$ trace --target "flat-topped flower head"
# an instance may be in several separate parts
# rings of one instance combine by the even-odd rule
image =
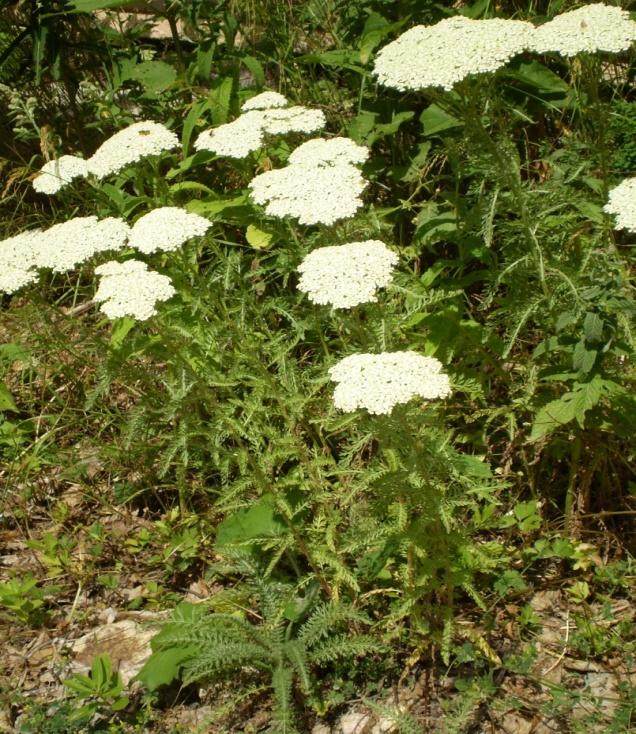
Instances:
[[[195,150],[209,150],[221,156],[236,158],[242,158],[263,147],[265,135],[280,135],[292,132],[311,133],[323,128],[327,122],[322,111],[300,106],[287,108],[255,109],[245,112],[233,121],[205,131],[200,134],[194,144]]]
[[[178,207],[160,207],[149,212],[138,219],[131,229],[128,245],[144,253],[148,254],[158,251],[174,251],[191,238],[205,234],[213,224],[207,219]]]
[[[315,165],[303,163],[290,165],[280,169],[271,170],[256,176],[249,185],[253,202],[265,206],[266,213],[271,216],[281,218],[289,217],[298,219],[299,223],[309,225],[320,223],[330,225],[339,220],[353,216],[363,203],[361,195],[367,183],[357,168],[348,164],[324,165]]]
[[[263,116],[261,110],[253,110],[245,113],[233,121],[202,132],[194,143],[195,150],[208,150],[222,156],[234,158],[244,158],[250,153],[259,149],[263,146]]]
[[[38,239],[41,234],[41,230],[30,230],[11,237],[0,242],[0,292],[13,293],[25,286],[36,281],[38,276],[36,265],[36,253],[38,245]]]
[[[288,163],[294,164],[299,163],[320,165],[342,163],[356,165],[363,164],[369,157],[369,148],[356,144],[353,140],[343,137],[335,137],[333,138],[318,138],[312,139],[298,146],[289,156]]]
[[[460,16],[453,16],[430,26],[415,26],[381,49],[375,61],[375,72],[381,84],[403,91],[424,89],[428,87],[441,87],[450,91],[456,83],[471,75],[494,72],[531,45],[535,28],[532,24],[523,21],[500,19],[487,19],[475,20]]]
[[[40,169],[40,175],[33,180],[33,186],[34,190],[40,193],[53,194],[57,192],[76,178],[85,178],[89,173],[87,160],[71,155],[64,155],[59,158],[48,162]]]
[[[322,247],[313,251],[303,260],[297,270],[302,274],[298,284],[299,290],[308,294],[309,299],[316,304],[324,305],[329,304],[336,308],[349,308],[359,304],[377,301],[377,289],[387,286],[391,281],[394,268],[398,261],[397,255],[386,247],[382,241],[368,240],[337,246]]]
[[[95,215],[75,218],[55,225],[39,235],[35,243],[35,264],[39,267],[50,268],[56,272],[65,272],[92,257],[96,253],[111,250],[119,250],[125,245],[131,229],[123,220],[111,217],[99,221]]]
[[[442,364],[436,358],[423,356],[413,351],[404,351],[375,354],[355,354],[345,358],[328,370],[332,381],[337,383],[334,393],[334,403],[337,408],[345,412],[352,412],[362,407],[372,414],[390,414],[396,405],[409,402],[415,396],[427,400],[446,398],[451,392],[449,378],[442,370]]]
[[[127,166],[147,157],[157,155],[173,149],[179,146],[179,141],[176,135],[163,125],[152,121],[145,121],[132,124],[116,133],[102,144],[87,162],[90,173],[101,179],[118,172]]]
[[[632,233],[636,233],[636,177],[632,177],[624,180],[609,192],[608,201],[604,207],[604,211],[616,217],[615,229],[624,229]]]
[[[122,262],[110,261],[96,268],[95,274],[102,276],[94,300],[102,304],[99,309],[111,319],[130,316],[138,320],[146,320],[157,313],[156,304],[169,299],[176,293],[169,277],[149,270],[144,262],[134,260]]]
[[[262,128],[265,133],[273,135],[287,134],[291,132],[310,133],[323,129],[326,124],[326,119],[322,110],[309,108],[301,106],[294,106],[288,108],[263,110],[262,115]]]
[[[593,3],[571,11],[558,15],[552,20],[538,27],[534,34],[532,50],[541,53],[555,52],[567,57],[571,57],[583,52],[592,53],[601,51],[617,53],[629,49],[636,38],[636,22],[632,21],[628,13],[619,7],[606,5],[602,3]]]
[[[286,107],[289,101],[280,93],[273,91],[265,91],[249,99],[241,107],[241,111],[246,112],[252,110],[256,110],[277,108]]]

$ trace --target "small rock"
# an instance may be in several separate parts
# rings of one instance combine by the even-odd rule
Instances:
[[[351,712],[341,717],[338,723],[336,730],[336,734],[366,734],[370,732],[371,722],[370,715],[362,713]]]
[[[318,723],[314,725],[311,731],[311,734],[331,734],[331,728],[327,725],[322,723]]]

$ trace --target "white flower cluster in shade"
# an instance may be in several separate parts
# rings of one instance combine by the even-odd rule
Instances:
[[[582,52],[593,53],[598,51],[617,52],[627,50],[636,38],[636,22],[632,21],[628,13],[619,7],[606,5],[602,3],[593,3],[557,16],[552,20],[540,26],[535,30],[532,50],[541,53],[557,52],[563,56],[572,57]]]
[[[129,239],[129,246],[147,254],[159,251],[173,251],[193,237],[204,235],[212,225],[209,220],[194,213],[190,213],[179,207],[159,207],[140,217],[132,227]]]
[[[45,231],[35,230],[25,232],[0,242],[0,291],[11,293],[28,284],[37,281],[37,268],[49,268],[56,272],[66,272],[99,252],[122,249],[128,238],[131,229],[123,220],[111,217],[101,220],[94,216],[76,218],[55,225]]]
[[[334,393],[334,402],[337,408],[345,412],[352,412],[362,407],[372,414],[390,414],[396,405],[406,403],[417,396],[427,400],[447,397],[451,392],[449,378],[442,370],[442,365],[436,358],[423,356],[413,351],[404,351],[375,354],[354,354],[343,359],[328,370],[331,380],[337,383]]]
[[[249,99],[241,106],[241,110],[245,112],[258,109],[268,109],[288,106],[288,101],[284,96],[277,92],[271,91],[266,91]]]
[[[33,186],[34,190],[40,193],[53,194],[57,192],[76,178],[85,178],[88,174],[88,164],[86,160],[72,155],[64,155],[59,158],[48,162],[40,169],[40,175],[33,180]]]
[[[616,223],[615,228],[628,230],[629,232],[636,233],[636,177],[631,177],[623,181],[609,192],[608,200],[607,204],[603,207],[604,211],[616,217]]]
[[[291,162],[286,167],[265,172],[255,177],[249,185],[253,202],[265,206],[266,214],[279,218],[290,217],[298,219],[299,223],[309,225],[320,223],[330,225],[338,220],[353,216],[362,204],[361,195],[367,183],[359,171],[347,158],[358,161],[362,155],[350,147],[348,157],[341,143],[335,143],[333,150],[340,150],[338,155],[328,153],[330,141],[322,141],[326,145],[320,145],[314,140],[301,145],[290,157]]]
[[[151,121],[143,121],[132,124],[116,133],[102,144],[87,162],[90,173],[101,179],[118,172],[128,165],[147,157],[160,154],[178,147],[179,143],[178,137],[162,124]]]
[[[45,268],[49,268],[56,272],[66,272],[99,252],[121,249],[125,244],[130,233],[130,228],[122,219],[110,217],[99,221],[95,215],[75,218],[55,225],[40,234],[35,242],[35,266]]]
[[[41,232],[40,230],[33,230],[24,232],[0,242],[0,292],[12,293],[29,284],[36,281],[38,276],[35,266],[35,255],[36,249],[35,244]]]
[[[415,26],[381,49],[375,60],[375,72],[381,84],[403,91],[410,90],[419,90],[429,87],[441,87],[450,91],[456,83],[471,75],[495,71],[532,44],[534,26],[528,22],[495,18],[475,20],[460,16],[453,16],[430,26]]]
[[[94,300],[102,304],[99,309],[111,319],[131,316],[138,320],[146,320],[156,314],[156,303],[170,299],[176,292],[169,277],[149,270],[144,262],[136,260],[128,260],[122,263],[115,261],[110,261],[96,268],[95,274],[102,276]]]
[[[283,107],[281,101],[287,102],[283,96],[273,92],[266,92],[248,101],[243,107],[244,112],[236,120],[205,131],[200,134],[194,144],[195,150],[209,150],[221,156],[236,158],[243,158],[263,146],[265,135],[279,135],[292,132],[309,133],[315,132],[325,127],[326,119],[322,111],[301,106]],[[264,103],[257,103],[249,107],[245,106],[267,95],[276,95],[277,104],[264,107]]]
[[[297,270],[302,274],[297,287],[302,292],[307,293],[310,301],[321,305],[330,304],[336,308],[349,308],[362,303],[377,301],[377,290],[388,285],[392,278],[393,270],[398,261],[397,255],[386,247],[382,241],[368,240],[337,246],[329,246],[314,250],[302,261]]]

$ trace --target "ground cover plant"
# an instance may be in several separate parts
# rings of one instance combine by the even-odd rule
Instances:
[[[312,0],[295,3],[103,2],[70,1],[2,5],[0,64],[2,141],[0,382],[1,524],[0,628],[7,654],[1,697],[5,730],[20,732],[531,732],[629,732],[634,726],[633,548],[635,422],[633,244],[636,233],[632,80],[636,25],[627,3],[501,2],[456,3]]]

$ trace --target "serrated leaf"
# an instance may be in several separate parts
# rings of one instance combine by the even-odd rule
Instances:
[[[597,355],[597,351],[588,349],[583,338],[576,345],[573,354],[573,369],[586,374],[590,372],[596,360]]]
[[[585,317],[583,327],[586,340],[590,342],[601,342],[604,323],[602,319],[595,312],[588,312]]]
[[[251,224],[247,226],[246,235],[247,242],[256,249],[266,249],[270,244],[273,237],[273,233],[262,230]]]
[[[217,531],[216,542],[217,548],[230,545],[245,544],[267,538],[279,537],[285,531],[285,526],[278,518],[274,499],[272,495],[267,494],[262,497],[248,509],[238,511],[219,524]]]

